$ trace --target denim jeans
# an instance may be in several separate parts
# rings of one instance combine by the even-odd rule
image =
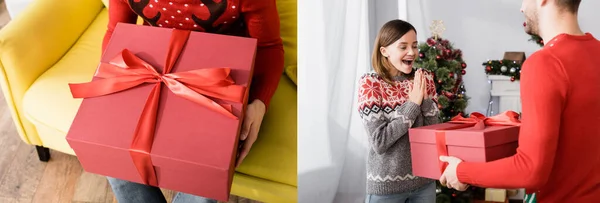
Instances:
[[[422,187],[415,191],[407,192],[398,194],[386,195],[373,195],[367,194],[365,201],[367,203],[436,203],[436,184],[437,183],[433,182]]]
[[[107,178],[112,188],[112,190],[116,198],[119,203],[167,203],[166,199],[160,189],[156,187],[141,184],[123,180],[109,177]],[[172,203],[217,203],[217,201],[215,200],[179,192],[173,199]]]

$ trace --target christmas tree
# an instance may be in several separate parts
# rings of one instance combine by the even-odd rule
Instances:
[[[432,37],[428,38],[426,42],[419,44],[419,56],[416,61],[416,67],[423,68],[433,73],[436,84],[436,89],[438,96],[438,106],[440,110],[440,115],[443,122],[449,121],[453,117],[462,113],[463,115],[469,99],[465,94],[465,88],[462,81],[462,76],[466,74],[466,70],[467,65],[462,58],[462,51],[459,49],[454,49],[452,44],[448,40],[441,38],[441,34],[445,29],[442,21],[434,21],[430,28],[432,32]],[[438,181],[436,193],[436,203],[469,203],[474,199],[481,199],[478,195],[482,194],[480,188],[472,187],[463,192],[450,189],[440,185]]]
[[[416,61],[416,67],[424,68],[434,74],[434,81],[436,81],[436,88],[438,96],[438,106],[440,110],[440,115],[443,122],[449,121],[453,117],[462,113],[463,115],[469,99],[465,94],[465,88],[462,81],[462,76],[466,74],[466,69],[467,65],[462,58],[462,51],[459,49],[454,49],[452,44],[447,40],[441,38],[441,34],[445,29],[442,21],[435,21],[430,28],[432,30],[433,36],[427,39],[427,42],[419,44],[419,56]]]
[[[471,203],[475,200],[481,200],[485,199],[485,189],[476,187],[470,187],[465,191],[458,191],[442,186],[438,184],[438,188],[436,191],[437,195],[436,196],[436,203]]]
[[[539,45],[541,47],[545,46],[544,45],[544,42],[542,38],[540,36],[536,35],[532,35],[530,34],[531,39],[530,37],[529,41],[532,41]]]

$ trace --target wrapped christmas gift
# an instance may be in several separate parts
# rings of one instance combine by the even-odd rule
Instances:
[[[238,145],[238,137],[246,103],[252,74],[257,41],[254,39],[129,24],[118,24],[102,57],[96,73],[91,82],[79,84],[69,84],[74,98],[84,98],[67,136],[68,142],[75,152],[83,167],[88,172],[225,201],[229,197]]]
[[[474,112],[467,119],[459,115],[453,118],[449,122],[433,125],[409,129],[409,137],[411,148],[411,155],[413,175],[433,179],[439,179],[447,164],[439,160],[439,156],[453,156],[461,159],[467,162],[487,162],[515,155],[518,144],[519,126],[520,125],[519,116],[516,112],[508,111],[498,115],[487,118],[482,114]]]

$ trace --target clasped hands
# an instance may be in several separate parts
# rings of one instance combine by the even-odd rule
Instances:
[[[413,82],[413,86],[411,88],[409,92],[409,100],[419,105],[421,105],[424,99],[427,99],[431,97],[427,94],[427,81],[424,74],[423,73],[423,69],[418,69],[415,74]]]

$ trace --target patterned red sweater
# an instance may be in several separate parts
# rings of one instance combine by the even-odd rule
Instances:
[[[258,42],[254,73],[249,100],[259,99],[268,107],[271,99],[277,87],[283,71],[284,61],[283,45],[280,35],[280,24],[275,0],[109,0],[109,18],[108,29],[104,38],[102,51],[104,51],[117,23],[128,23],[135,24],[138,16],[144,19],[146,25],[214,33],[256,38]]]

